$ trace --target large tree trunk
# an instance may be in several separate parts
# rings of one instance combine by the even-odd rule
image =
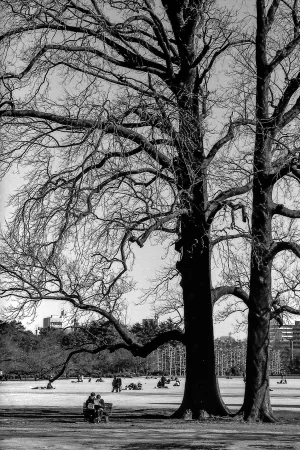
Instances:
[[[245,395],[243,409],[245,420],[254,421],[275,421],[276,419],[271,408],[269,392],[269,332],[271,305],[270,299],[271,285],[271,264],[263,264],[263,256],[255,244],[253,250],[251,281],[250,282],[250,290],[248,324],[247,358],[246,373],[246,382]]]
[[[246,376],[246,385],[244,403],[243,407],[244,419],[248,421],[265,421],[272,422],[276,421],[270,402],[269,387],[269,356],[268,352],[269,342],[269,325],[270,315],[267,306],[265,310],[251,308],[249,312],[248,321],[247,365]]]
[[[264,138],[266,134],[262,132],[257,140],[256,154],[254,160],[255,169],[253,191],[252,238],[251,270],[249,303],[246,378],[245,396],[243,405],[244,419],[250,421],[275,421],[276,419],[271,408],[269,392],[269,332],[271,308],[271,263],[268,258],[268,254],[272,238],[271,226],[272,222],[272,188],[264,176],[267,170],[269,153],[268,144]]]
[[[213,307],[211,295],[209,233],[202,234],[201,238],[194,238],[195,226],[184,228],[183,237],[184,242],[182,258],[178,265],[182,278],[181,284],[183,291],[185,326],[186,352],[186,379],[184,395],[181,405],[172,417],[185,417],[188,411],[192,411],[192,418],[198,420],[206,413],[213,415],[224,416],[230,413],[223,402],[219,390],[218,382],[215,372],[214,340],[213,325]]]
[[[222,401],[215,372],[214,338],[213,327],[213,305],[211,292],[210,241],[210,229],[206,216],[208,200],[207,189],[207,172],[203,142],[202,121],[200,115],[198,84],[198,72],[194,69],[186,72],[182,71],[182,80],[174,90],[177,97],[179,109],[179,126],[177,172],[178,189],[182,206],[187,212],[181,216],[180,231],[180,244],[181,260],[176,264],[181,276],[181,283],[184,307],[186,352],[186,379],[184,395],[181,405],[172,417],[184,417],[188,411],[192,412],[192,419],[200,419],[205,412],[211,415],[228,415],[229,411]]]
[[[271,156],[272,140],[270,136],[268,102],[270,76],[267,58],[267,44],[268,22],[266,16],[265,0],[257,0],[256,66],[257,70],[256,93],[256,137],[253,166],[254,170],[253,179],[252,240],[250,286],[249,301],[247,352],[245,396],[243,407],[244,419],[254,421],[275,421],[270,403],[268,366],[269,360],[269,332],[271,305],[271,263],[268,258],[268,254],[272,240],[272,184],[268,176],[271,163]]]
[[[276,420],[271,407],[269,391],[269,336],[270,314],[270,295],[271,271],[269,265],[262,264],[258,265],[253,262],[255,266],[252,270],[250,288],[250,293],[248,323],[247,357],[246,372],[246,383],[243,409],[244,415],[244,419],[248,421],[274,421]],[[259,249],[254,247],[253,253]]]

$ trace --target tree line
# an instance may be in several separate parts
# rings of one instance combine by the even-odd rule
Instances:
[[[8,301],[10,317],[33,316],[41,301],[52,300],[69,304],[73,312],[89,322],[98,316],[108,321],[118,335],[118,342],[94,342],[90,353],[127,349],[135,356],[145,357],[163,343],[174,339],[186,345],[186,382],[182,404],[173,416],[182,418],[191,409],[194,420],[206,413],[223,416],[231,414],[220,396],[215,370],[213,311],[215,303],[230,295],[239,299],[247,313],[247,353],[245,398],[240,412],[246,420],[277,421],[270,404],[268,365],[270,320],[274,318],[282,325],[286,313],[299,314],[298,295],[299,219],[299,147],[300,69],[299,64],[300,16],[298,0],[258,0],[230,8],[215,0],[82,0],[44,1],[2,0],[0,35],[2,67],[0,77],[1,175],[21,166],[24,182],[10,201],[15,211],[2,232],[0,264],[1,277],[0,296]],[[162,310],[179,313],[182,326],[172,330],[164,330],[141,343],[123,326],[126,301],[135,285],[128,274],[135,261],[134,254],[149,243],[163,247],[169,256],[168,265],[158,276],[148,295],[163,302]],[[70,352],[66,364],[79,353]]]
[[[0,343],[2,351],[0,363],[0,368],[5,378],[21,378],[32,377],[36,379],[51,379],[64,364],[66,358],[70,351],[77,352],[68,365],[64,370],[63,377],[75,377],[79,375],[99,377],[119,374],[123,376],[130,375],[145,375],[157,373],[157,368],[151,355],[147,358],[135,357],[124,348],[112,353],[107,350],[98,354],[91,354],[87,351],[92,348],[95,341],[110,342],[118,341],[116,334],[110,323],[90,323],[86,326],[78,326],[74,329],[41,328],[37,334],[25,329],[21,322],[14,321],[8,322],[0,321]],[[150,334],[154,336],[163,330],[177,328],[171,320],[157,324],[147,321],[142,324],[137,323],[128,328],[130,333],[140,342],[147,340]]]
[[[4,379],[25,379],[29,377],[36,379],[50,379],[64,363],[69,352],[82,348],[88,349],[92,338],[97,339],[102,335],[102,340],[107,339],[116,340],[117,338],[109,324],[92,323],[85,327],[79,327],[75,330],[61,329],[40,329],[39,335],[27,330],[19,321],[6,322],[0,321],[0,343],[2,351],[0,366]],[[82,375],[92,377],[110,377],[116,374],[122,376],[135,376],[160,374],[171,375],[166,367],[162,372],[158,371],[156,354],[151,353],[147,358],[135,357],[127,350],[121,349],[112,353],[107,350],[95,355],[84,352],[78,354],[73,358],[65,369],[64,374],[66,378]],[[215,346],[217,355],[219,351],[222,361],[220,367],[216,367],[221,375],[234,376],[241,376],[245,374],[246,359],[245,355],[246,341],[237,341],[231,337],[215,338]],[[146,321],[132,325],[129,329],[140,342],[148,340],[150,334],[154,336],[164,329],[174,329],[176,326],[171,319],[158,325],[151,321]],[[283,370],[289,374],[300,374],[300,357],[286,358],[282,355],[275,376]],[[173,341],[170,345],[177,346],[183,344]],[[237,357],[233,358],[233,352]]]

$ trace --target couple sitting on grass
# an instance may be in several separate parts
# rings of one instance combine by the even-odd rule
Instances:
[[[102,399],[100,394],[96,395],[93,391],[88,398],[86,402],[86,412],[87,420],[92,423],[100,423],[103,415],[104,407],[104,400]]]

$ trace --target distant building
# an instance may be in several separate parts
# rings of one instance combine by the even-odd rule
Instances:
[[[156,318],[143,319],[142,322],[143,327],[147,326],[147,325],[151,327],[151,326],[155,326],[158,325],[158,317],[154,317]]]
[[[293,331],[294,325],[289,324],[279,327],[279,324],[274,320],[272,320],[270,324],[270,341],[272,342],[289,341],[293,339]]]
[[[300,321],[296,321],[294,325],[289,324],[280,327],[276,321],[272,320],[270,326],[270,342],[274,349],[279,350],[281,354],[282,361],[284,366],[287,366],[291,360],[300,355]]]
[[[292,340],[293,338],[293,343],[294,349],[299,348],[300,350],[300,321],[295,321],[295,324],[293,328],[293,335]]]
[[[293,338],[291,342],[291,358],[293,361],[295,357],[300,357],[300,321],[296,321],[293,330]]]
[[[63,318],[61,314],[61,316],[55,315],[50,315],[52,316],[43,319],[43,328],[46,329],[62,329],[63,325]]]

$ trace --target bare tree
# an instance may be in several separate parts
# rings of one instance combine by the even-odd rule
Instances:
[[[1,79],[2,168],[4,172],[17,162],[25,168],[27,181],[15,198],[16,215],[3,239],[1,262],[1,297],[16,300],[16,312],[31,314],[40,301],[47,299],[69,302],[76,310],[105,317],[114,325],[121,339],[116,348],[126,348],[136,355],[144,356],[169,338],[184,341],[187,349],[187,371],[183,403],[175,415],[181,418],[189,409],[197,420],[204,411],[216,415],[229,414],[219,394],[215,371],[213,332],[213,306],[211,290],[211,247],[210,228],[215,218],[225,207],[235,211],[243,210],[239,197],[248,192],[253,184],[248,170],[236,170],[236,158],[243,160],[245,153],[240,148],[228,158],[228,146],[238,134],[240,128],[253,126],[253,121],[228,111],[227,101],[217,92],[212,74],[222,70],[222,56],[250,42],[241,34],[237,20],[232,26],[232,15],[228,10],[218,8],[214,2],[201,0],[152,2],[148,0],[71,0],[43,2],[39,1],[5,0],[1,2],[3,14],[0,40],[5,61]],[[126,330],[121,321],[122,301],[131,288],[131,282],[126,275],[137,247],[142,247],[151,236],[169,245],[173,243],[180,256],[175,266],[180,275],[184,312],[184,332],[167,332],[140,346]],[[225,159],[226,177],[217,170]],[[221,118],[214,121],[213,111]]]
[[[275,203],[273,197],[274,187],[282,178],[291,176],[298,180],[299,152],[297,126],[297,120],[300,110],[300,73],[299,68],[300,16],[298,1],[285,1],[275,0],[268,3],[263,0],[257,0],[256,5],[257,18],[255,63],[256,71],[256,133],[254,153],[252,226],[252,243],[248,327],[247,367],[246,374],[247,379],[243,409],[245,420],[275,420],[270,403],[269,392],[268,364],[269,326],[273,299],[271,295],[272,263],[275,256],[283,250],[292,251],[299,257],[299,246],[288,239],[277,240],[276,235],[272,236],[272,221],[277,214],[289,218],[300,218],[300,211],[292,209],[280,203]]]

